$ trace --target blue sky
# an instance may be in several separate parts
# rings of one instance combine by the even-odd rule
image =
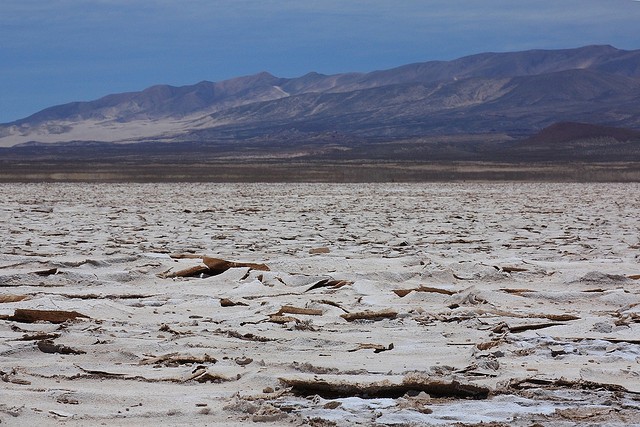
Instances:
[[[50,106],[73,101],[95,99],[110,93],[141,90],[155,84],[185,85],[204,80],[217,81],[264,71],[283,77],[294,77],[313,71],[328,74],[352,71],[369,71],[429,60],[446,60],[480,52],[567,48],[593,44],[610,44],[622,49],[640,49],[640,2],[632,0],[347,0],[304,1],[300,0],[3,0],[0,4],[0,123],[18,119]]]

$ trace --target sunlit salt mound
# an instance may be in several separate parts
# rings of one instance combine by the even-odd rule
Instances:
[[[636,141],[640,141],[640,131],[629,129],[574,122],[559,122],[545,128],[525,141],[527,143],[547,144],[566,143],[570,142],[600,139],[611,139],[619,142]]]

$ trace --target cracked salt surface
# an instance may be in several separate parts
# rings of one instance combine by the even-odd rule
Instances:
[[[422,413],[418,411],[400,408],[396,399],[366,399],[354,397],[330,400],[341,404],[335,409],[322,409],[330,401],[318,398],[308,401],[292,400],[280,402],[282,406],[287,405],[298,408],[294,411],[308,419],[319,418],[335,422],[362,423],[373,422],[377,425],[449,425],[454,422],[467,423],[471,424],[485,422],[508,422],[527,415],[547,415],[552,414],[558,409],[565,409],[571,406],[548,401],[533,400],[511,395],[504,395],[481,401],[454,401],[426,403],[424,407],[429,409],[432,413]]]
[[[192,184],[9,184],[0,186],[0,317],[1,423],[9,425],[84,424],[140,425],[146,423],[241,426],[251,422],[304,425],[317,418],[342,425],[445,424],[496,422],[512,425],[637,425],[640,408],[640,279],[640,184],[439,183],[435,184]],[[415,374],[439,384],[431,395],[363,399],[357,388],[392,380],[396,385]],[[212,277],[167,277],[170,273],[203,265],[202,255],[233,261],[267,264],[270,272],[235,267]],[[330,400],[294,393],[281,379],[299,378],[326,382],[333,388],[346,381],[353,394]],[[17,310],[76,311],[89,317],[61,323],[24,323],[13,319]],[[467,400],[459,393],[471,385],[492,391],[487,400]],[[347,321],[342,314],[367,312],[396,313],[382,318]],[[70,348],[78,354],[45,353],[40,348]],[[273,319],[286,306],[295,311]],[[452,395],[436,397],[444,386]],[[170,360],[166,363],[146,364],[145,360]],[[56,345],[37,346],[45,338]]]

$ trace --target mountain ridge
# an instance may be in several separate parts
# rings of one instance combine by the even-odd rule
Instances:
[[[276,77],[267,72],[216,82],[205,81],[185,86],[153,85],[141,91],[107,95],[96,100],[70,103],[47,108],[20,120],[0,125],[0,146],[7,147],[29,142],[96,141],[130,143],[145,141],[171,142],[235,138],[239,140],[291,129],[303,132],[340,132],[359,138],[385,138],[392,139],[432,135],[505,133],[515,138],[527,136],[557,121],[578,121],[640,129],[640,50],[621,50],[608,45],[596,45],[572,49],[523,51],[499,53],[487,52],[447,61],[429,61],[364,73],[346,73],[327,75],[311,72],[296,78]]]

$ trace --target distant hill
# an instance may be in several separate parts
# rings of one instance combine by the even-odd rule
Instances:
[[[0,147],[73,142],[77,145],[85,142],[214,144],[239,147],[254,144],[264,148],[299,142],[313,145],[326,140],[340,147],[339,152],[366,152],[367,144],[410,140],[417,141],[446,136],[458,141],[477,141],[478,136],[487,136],[487,140],[508,142],[525,138],[556,122],[579,122],[640,130],[640,50],[627,51],[608,46],[587,46],[573,49],[478,54],[450,61],[435,61],[406,65],[388,70],[330,75],[311,73],[295,78],[280,78],[265,72],[219,82],[206,81],[182,87],[159,85],[137,92],[114,94],[93,101],[72,103],[51,107],[14,122],[0,125]],[[441,152],[454,153],[469,150],[457,148]],[[328,139],[323,135],[340,135]]]
[[[499,149],[495,150],[503,160],[534,162],[538,161],[553,162],[567,162],[571,161],[590,162],[640,162],[640,131],[585,123],[567,122],[559,122],[545,128],[526,139],[505,144]]]
[[[611,139],[620,142],[636,141],[640,143],[640,131],[591,124],[570,122],[560,122],[552,125],[542,130],[524,141],[523,144],[559,144],[578,141],[586,141],[600,139]]]

